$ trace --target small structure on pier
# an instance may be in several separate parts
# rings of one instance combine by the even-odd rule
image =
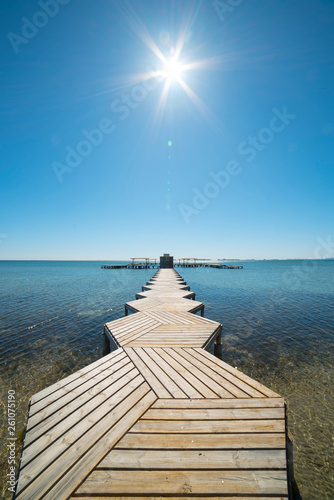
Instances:
[[[173,262],[173,256],[171,256],[168,254],[164,254],[164,255],[160,257],[160,269],[170,269],[174,267]]]

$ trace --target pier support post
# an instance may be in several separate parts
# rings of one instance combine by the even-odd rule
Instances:
[[[296,500],[302,500],[302,498],[297,484],[294,476],[293,457],[293,438],[288,430],[287,413],[287,408],[285,404],[286,436],[286,447],[287,455],[288,477],[288,482],[289,498]]]
[[[204,317],[204,304],[201,309],[201,317]]]
[[[111,352],[110,343],[109,339],[105,332],[103,330],[102,334],[103,348],[103,357]]]
[[[220,332],[216,339],[214,346],[214,354],[217,358],[221,359],[222,357],[222,345],[221,332]]]
[[[125,316],[128,316],[128,310],[126,304],[125,307]]]

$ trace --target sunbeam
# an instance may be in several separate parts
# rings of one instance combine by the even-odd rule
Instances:
[[[166,31],[161,32],[158,42],[155,42],[144,23],[128,2],[121,3],[115,2],[130,29],[149,50],[153,54],[152,63],[153,71],[139,75],[131,75],[127,81],[135,83],[147,81],[154,76],[162,82],[164,82],[155,112],[156,126],[160,123],[168,100],[169,94],[173,92],[176,84],[180,86],[200,114],[213,130],[217,134],[225,139],[226,137],[222,130],[222,124],[213,111],[205,104],[191,87],[191,71],[195,72],[220,69],[222,65],[228,59],[227,55],[221,56],[212,56],[206,59],[191,60],[190,54],[187,54],[187,41],[190,39],[191,29],[194,23],[194,19],[198,14],[198,9],[194,12],[189,12],[181,21],[181,27],[173,43],[170,34]],[[160,49],[158,43],[162,44],[164,48]]]

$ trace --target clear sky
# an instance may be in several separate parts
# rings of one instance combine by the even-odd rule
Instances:
[[[333,236],[334,54],[334,3],[330,0],[228,0],[224,1],[106,0],[13,0],[0,3],[1,37],[1,182],[0,259],[127,259],[133,256],[157,257],[166,251],[177,257],[224,258],[312,258],[319,239]]]

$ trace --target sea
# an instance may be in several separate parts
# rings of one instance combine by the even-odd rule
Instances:
[[[176,268],[196,295],[196,299],[205,303],[205,317],[223,323],[223,360],[264,384],[284,397],[287,403],[288,428],[293,438],[295,480],[303,500],[334,500],[334,399],[333,395],[334,379],[334,260],[297,260],[277,261],[265,260],[237,262],[244,269]],[[101,261],[1,261],[0,266],[0,312],[1,440],[0,461],[2,498],[12,498],[6,488],[6,475],[8,471],[8,449],[6,445],[8,435],[7,408],[8,391],[15,391],[16,415],[16,468],[19,460],[30,397],[37,392],[102,357],[102,333],[104,323],[124,316],[124,302],[135,299],[135,295],[157,270],[151,269],[134,270],[130,269],[109,270],[101,269]],[[120,263],[104,260],[103,264]]]

